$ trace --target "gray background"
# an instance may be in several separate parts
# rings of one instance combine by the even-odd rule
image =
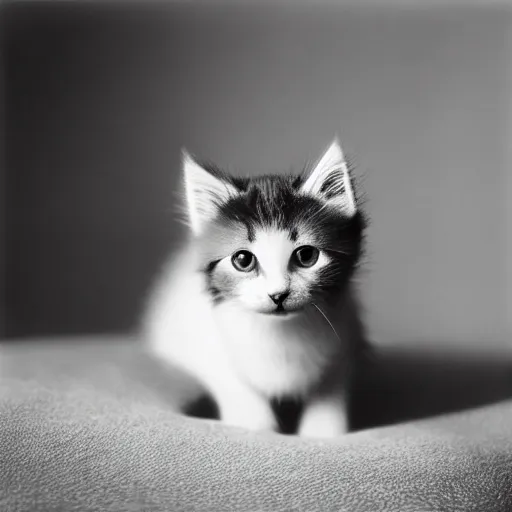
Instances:
[[[5,108],[4,243],[4,335],[12,337],[45,334],[117,331],[132,327],[154,270],[184,232],[172,219],[179,182],[179,150],[181,146],[246,174],[301,166],[306,159],[316,159],[337,132],[357,168],[371,221],[365,270],[359,278],[372,338],[379,344],[462,344],[473,348],[511,347],[512,256],[512,180],[510,176],[512,16],[503,8],[409,8],[386,6],[259,4],[205,6],[193,2],[148,7],[81,4],[3,5],[2,48]]]

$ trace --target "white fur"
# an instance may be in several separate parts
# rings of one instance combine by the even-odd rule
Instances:
[[[285,233],[275,230],[265,230],[258,233],[254,244],[252,250],[257,257],[265,274],[265,292],[267,296],[274,293],[281,293],[287,290],[290,285],[287,267],[290,255],[294,248],[294,244],[289,240]]]
[[[277,396],[289,393],[298,394],[305,392],[314,381],[319,379],[321,370],[328,358],[337,348],[338,341],[330,326],[318,315],[303,317],[294,314],[283,318],[249,311],[229,304],[214,306],[204,290],[203,276],[196,271],[197,265],[193,248],[188,247],[165,267],[157,289],[151,298],[145,323],[147,338],[156,352],[193,374],[209,388],[213,387],[222,374],[236,377],[267,396]],[[316,343],[310,343],[313,336]]]
[[[277,424],[267,400],[271,397],[290,395],[307,397],[310,390],[323,379],[328,363],[343,351],[337,335],[320,314],[298,315],[283,318],[246,311],[226,304],[214,306],[205,293],[202,277],[196,270],[194,252],[190,247],[184,251],[164,269],[159,285],[151,299],[144,324],[145,334],[152,351],[164,360],[178,366],[199,380],[215,398],[219,406],[222,420],[233,425],[260,430],[276,430]],[[319,427],[328,416],[325,405],[320,410],[312,401],[313,410],[304,413],[309,425],[302,433],[311,437],[318,423],[318,436],[327,434],[338,435],[344,433],[346,422],[344,410],[333,408],[330,426]],[[342,319],[338,317],[334,324],[335,331],[342,334],[347,332]],[[313,420],[315,410],[319,410],[319,420]]]

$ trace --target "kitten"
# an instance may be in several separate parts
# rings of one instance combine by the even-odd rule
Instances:
[[[201,165],[184,151],[183,158],[185,193],[191,237],[185,246],[164,268],[151,295],[143,324],[146,338],[155,354],[190,373],[208,389],[217,403],[222,421],[232,425],[258,430],[280,430],[269,401],[273,398],[296,397],[305,401],[298,429],[299,436],[332,437],[348,432],[347,397],[353,367],[366,342],[351,279],[361,254],[364,218],[358,207],[345,159],[338,142],[334,141],[311,172],[300,175],[266,175],[250,178],[232,177],[208,165]]]

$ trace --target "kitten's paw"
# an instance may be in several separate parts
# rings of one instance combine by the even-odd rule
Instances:
[[[335,438],[348,433],[347,425],[340,422],[324,422],[320,423],[308,422],[299,429],[299,436],[303,437],[320,439]]]
[[[277,432],[279,429],[279,425],[274,413],[269,402],[262,397],[249,394],[242,396],[237,396],[236,400],[223,397],[219,404],[221,421],[226,424],[233,426],[255,431],[272,431]]]
[[[349,428],[347,415],[344,408],[339,403],[321,402],[313,402],[306,407],[300,422],[298,431],[298,435],[302,437],[317,438],[333,438],[341,436],[349,432]]]

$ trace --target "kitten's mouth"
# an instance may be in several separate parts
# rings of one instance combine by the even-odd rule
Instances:
[[[268,314],[274,316],[282,317],[291,316],[298,313],[300,311],[298,310],[293,310],[285,309],[281,306],[278,306],[277,308],[267,313]]]

